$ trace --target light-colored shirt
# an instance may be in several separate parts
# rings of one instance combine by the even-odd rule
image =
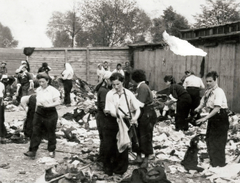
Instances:
[[[224,92],[221,88],[217,87],[212,91],[212,92],[208,98],[206,102],[205,101],[205,97],[202,97],[200,104],[201,107],[205,107],[213,109],[216,106],[218,106],[222,108],[222,109],[226,109],[228,108],[226,96]]]
[[[129,115],[129,112],[125,97],[123,90],[120,95],[119,95],[114,88],[107,93],[105,105],[105,109],[106,111],[110,111],[110,114],[114,117],[118,116],[117,115],[117,111],[119,107],[127,114]],[[139,110],[139,101],[138,101],[133,93],[127,89],[124,88],[124,89],[126,93],[127,99],[130,109],[131,113],[134,113],[138,108]],[[123,115],[124,117],[124,115],[121,111],[121,116]]]
[[[124,76],[125,75],[123,70],[121,69],[119,70],[115,69],[112,73],[118,72],[119,73],[123,75]]]
[[[3,98],[4,96],[5,86],[1,81],[0,83],[0,97]]]
[[[48,86],[46,87],[48,88],[43,89],[42,87],[38,87],[36,91],[37,97],[36,96],[37,102],[37,106],[40,106],[47,107],[49,103],[50,104],[54,102],[54,99],[56,99],[60,98],[60,93],[57,89],[50,85]]]
[[[196,87],[202,89],[206,88],[205,87],[202,81],[202,79],[194,75],[191,75],[187,77],[184,81],[183,85],[185,89],[188,87]]]

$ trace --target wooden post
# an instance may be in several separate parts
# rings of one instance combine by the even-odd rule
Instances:
[[[90,51],[89,53],[89,48],[87,45],[86,56],[86,82],[89,82],[89,57]]]
[[[65,53],[64,56],[65,64],[68,60],[68,57],[67,59],[68,55],[68,49],[65,49]]]

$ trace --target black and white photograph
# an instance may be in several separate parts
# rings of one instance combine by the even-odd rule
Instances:
[[[240,14],[240,0],[0,0],[0,183],[240,183]]]

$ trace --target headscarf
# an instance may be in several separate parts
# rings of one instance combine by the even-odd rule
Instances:
[[[62,72],[65,73],[66,72],[70,74],[71,75],[71,79],[74,75],[74,72],[72,66],[71,67],[70,63],[65,63],[65,70]]]
[[[96,85],[95,90],[95,91],[99,92],[98,91],[105,81],[105,80],[110,78],[112,74],[113,73],[109,71],[105,71],[104,75],[103,76],[102,81],[98,84]]]

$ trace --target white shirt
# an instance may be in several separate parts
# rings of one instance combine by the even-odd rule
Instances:
[[[0,83],[0,97],[3,98],[4,96],[5,86],[1,81]]]
[[[129,115],[129,112],[125,97],[124,93],[122,91],[122,94],[120,95],[117,93],[115,89],[113,89],[109,91],[106,96],[105,106],[105,110],[110,111],[111,115],[115,117],[117,116],[117,111],[119,107],[127,114]],[[129,106],[130,107],[130,111],[133,112],[139,109],[139,102],[133,93],[127,89],[124,88],[124,89],[126,93]],[[124,117],[124,115],[121,111],[121,115],[123,115]]]
[[[48,86],[46,87],[48,88],[43,89],[42,87],[38,87],[36,91],[37,97],[36,96],[37,104],[38,106],[42,106],[45,107],[54,102],[53,100],[60,97],[60,93],[57,89],[50,85]]]
[[[111,73],[113,73],[117,72],[122,74],[124,76],[125,75],[123,70],[122,69],[118,70],[116,69]]]
[[[213,90],[211,95],[209,97],[206,103],[207,104],[204,104],[205,100],[204,102],[204,97],[202,97],[200,104],[200,106],[204,107],[204,106],[212,109],[216,106],[218,106],[222,108],[222,109],[226,109],[228,108],[226,96],[224,92],[221,88],[217,87],[217,88]]]
[[[205,87],[202,81],[202,79],[194,75],[191,75],[187,77],[184,82],[183,85],[185,89],[188,87],[197,87],[201,89],[204,89]]]

